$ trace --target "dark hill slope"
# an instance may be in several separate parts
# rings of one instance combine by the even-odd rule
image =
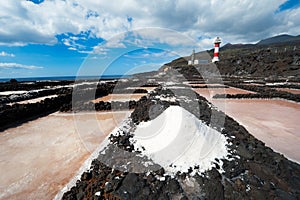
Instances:
[[[298,36],[293,36],[285,34],[281,35],[280,35],[265,39],[264,39],[257,43],[257,45],[268,45],[282,43],[291,43],[291,44],[295,42],[300,42],[300,35]]]
[[[290,76],[294,76],[299,77],[300,73],[300,44],[299,48],[294,50],[291,46],[287,46],[275,48],[269,47],[262,48],[238,49],[229,49],[221,52],[220,61],[217,65],[222,75],[234,75],[243,76],[247,75],[252,76],[266,77],[275,76],[281,76],[285,77]]]
[[[300,75],[300,41],[292,44],[284,43],[277,43],[270,46],[248,45],[227,45],[220,49],[220,62],[216,63],[221,75],[232,76],[244,76],[267,77],[286,77],[290,76],[299,77]],[[163,66],[161,70],[165,69],[168,65],[168,67],[180,68],[184,67],[189,71],[186,58],[179,58]],[[212,57],[213,53],[213,49],[207,52]],[[191,78],[193,76],[192,72],[187,72]],[[203,65],[199,65],[200,68]]]

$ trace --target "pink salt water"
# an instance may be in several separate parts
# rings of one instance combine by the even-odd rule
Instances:
[[[300,89],[296,89],[286,88],[276,88],[277,90],[282,91],[288,92],[294,94],[300,94]]]
[[[216,86],[220,86],[221,87],[225,85],[219,84],[212,84],[200,83],[196,83],[194,84],[190,84],[190,86],[198,86],[202,87],[203,86],[211,86],[215,87]]]
[[[142,97],[148,94],[144,93],[146,94],[142,93],[144,94],[134,93],[136,94],[110,94],[106,96],[98,98],[92,101],[92,102],[97,103],[101,101],[105,101],[109,102],[114,101],[126,101],[135,100],[137,101]]]
[[[8,129],[0,134],[0,167],[1,171],[0,182],[0,199],[53,199],[56,194],[67,184],[91,153],[102,141],[121,121],[128,116],[130,112],[126,111],[122,112],[108,112],[86,113],[69,114],[67,113],[55,113],[24,124],[15,128]]]
[[[282,100],[260,100],[256,99],[248,100],[245,99],[241,100],[226,100],[226,113],[231,116],[243,125],[244,125],[249,132],[260,140],[266,143],[266,145],[283,154],[287,157],[291,159],[300,163],[300,132],[299,134],[300,126],[299,122],[300,116],[300,104]],[[216,106],[219,103],[215,102]]]
[[[194,90],[201,95],[205,97],[216,106],[241,124],[254,136],[276,151],[282,153],[288,158],[300,163],[300,125],[299,121],[300,117],[300,104],[290,101],[283,100],[249,99],[213,99],[212,96],[216,94],[234,94],[251,93],[236,88],[222,89],[217,89],[213,88],[207,89],[199,89],[195,88]]]
[[[213,96],[217,94],[243,94],[256,93],[254,92],[245,90],[237,88],[231,87],[227,88],[193,88],[197,93],[211,101]],[[207,85],[210,86],[212,86],[212,84]]]

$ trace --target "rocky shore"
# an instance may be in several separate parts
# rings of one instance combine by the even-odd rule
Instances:
[[[8,82],[0,82],[0,92],[7,91],[27,91],[44,89],[48,87],[62,86],[66,86],[70,85],[74,83],[74,81],[42,81],[24,82],[18,82],[17,80],[13,79],[12,79]]]

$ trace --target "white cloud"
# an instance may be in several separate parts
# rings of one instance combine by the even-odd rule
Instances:
[[[78,50],[74,47],[69,47],[68,49],[71,50],[76,51]]]
[[[124,38],[126,37],[125,34],[122,33],[122,34],[115,35],[102,44],[99,44],[106,48],[126,48],[126,45],[124,43]]]
[[[103,55],[107,55],[107,53],[108,49],[104,47],[100,46],[102,45],[98,45],[94,47],[93,46],[93,51],[92,51],[89,53]]]
[[[228,41],[233,43],[246,42],[254,42],[263,38],[281,33],[300,34],[299,14],[299,8],[276,13],[279,6],[287,0],[269,0],[261,1],[245,0],[241,1],[223,0],[212,0],[208,1],[190,0],[180,0],[174,1],[170,0],[162,1],[131,0],[125,1],[121,0],[107,1],[81,0],[59,0],[45,1],[40,4],[35,4],[29,1],[23,0],[16,1],[8,0],[2,0],[0,7],[0,27],[5,27],[0,30],[0,45],[23,45],[29,43],[53,44],[57,42],[56,35],[64,33],[69,33],[78,34],[89,30],[93,36],[107,40],[116,35],[132,29],[138,29],[150,27],[157,27],[166,28],[178,31],[194,39],[204,35],[209,36],[213,38],[218,35],[224,38],[224,41]],[[141,31],[140,36],[153,39],[172,45],[178,45],[185,42],[179,40],[168,33],[146,32]],[[122,43],[109,43],[113,47],[122,47]],[[76,38],[71,38],[72,41],[76,41]],[[207,45],[207,41],[201,42]],[[66,40],[66,45],[70,44]]]
[[[78,38],[76,37],[72,37],[72,36],[69,38],[64,38],[63,37],[62,42],[65,46],[70,47],[67,49],[72,50],[78,50],[85,49],[85,46],[80,44],[77,42]]]
[[[27,69],[31,70],[38,69],[44,68],[43,67],[31,65],[27,65],[15,63],[0,63],[0,68],[13,69]]]
[[[300,20],[294,20],[296,19],[300,19],[300,7],[290,10],[287,10],[280,13],[276,16],[276,20],[282,22],[276,28],[274,32],[285,33],[291,34],[294,35],[299,35],[300,33],[299,26],[300,28]],[[274,33],[273,35],[275,35]]]
[[[133,54],[125,54],[124,57],[135,59],[142,58],[167,58],[174,57],[176,56],[172,53],[167,51],[158,52],[154,52],[147,50],[142,50],[144,51],[139,51]]]
[[[152,43],[157,42],[164,44],[168,44],[174,46],[183,45],[188,46],[188,45],[192,46],[195,45],[195,40],[187,36],[187,34],[186,34],[169,29],[157,28],[142,28],[144,29],[139,29],[135,31],[135,33],[145,40],[150,40]]]
[[[13,54],[2,51],[1,53],[0,51],[0,56],[7,57],[15,57],[15,55]]]

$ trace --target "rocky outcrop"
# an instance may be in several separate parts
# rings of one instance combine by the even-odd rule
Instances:
[[[0,130],[2,131],[7,128],[11,126],[19,125],[21,123],[38,118],[39,117],[44,116],[56,111],[60,108],[60,106],[66,103],[71,101],[72,97],[71,95],[60,95],[60,96],[53,98],[47,98],[37,103],[23,104],[19,104],[7,105],[0,108]]]
[[[0,98],[0,104],[15,103],[26,100],[28,100],[41,97],[52,95],[66,94],[71,93],[71,90],[66,88],[62,88],[60,89],[48,89],[37,91],[29,91],[25,93],[21,94],[13,94],[5,96]]]
[[[0,88],[7,89],[14,89],[45,88],[35,91],[29,91],[23,94],[14,94],[6,96],[2,96],[0,99],[1,104],[0,107],[0,129],[3,130],[9,127],[18,125],[21,123],[38,118],[59,110],[64,111],[68,111],[72,110],[72,101],[76,95],[76,104],[74,107],[76,111],[87,110],[107,110],[116,109],[114,110],[127,109],[133,109],[136,103],[135,101],[121,102],[115,102],[109,103],[105,102],[93,103],[89,103],[92,94],[93,98],[110,94],[113,90],[116,84],[114,81],[98,84],[87,82],[70,87],[56,88],[53,86],[65,86],[73,82],[67,81],[59,81],[57,82],[37,82],[33,84],[25,84],[21,82],[4,83],[0,84]],[[24,104],[19,104],[16,102],[51,95],[58,95],[57,97],[47,98],[41,102]],[[45,89],[46,86],[55,88]],[[15,103],[9,106],[7,103]]]
[[[255,94],[251,93],[245,94],[217,94],[212,97],[215,98],[251,98],[266,99],[279,98],[293,101],[298,102],[300,102],[300,94],[294,94],[287,92],[283,91],[279,91],[275,89],[272,88],[274,87],[265,86],[247,85],[239,83],[234,82],[232,83],[226,83],[226,85],[250,91],[256,92]]]
[[[285,77],[292,76],[300,78],[300,43],[268,46],[251,45],[249,46],[237,46],[229,47],[227,46],[220,50],[220,62],[215,63],[218,69],[218,72],[223,76],[238,76],[267,77]],[[199,76],[199,70],[195,70],[192,66],[187,66],[187,58],[182,58],[174,59],[173,61],[162,66],[160,70],[163,71],[167,68],[173,68],[178,70],[187,78],[191,78],[194,76]],[[199,66],[207,71],[212,70],[212,67],[206,67],[210,64],[200,64]],[[207,52],[212,58],[213,54],[213,50],[207,51]]]
[[[45,89],[46,87],[63,86],[69,85],[75,82],[73,81],[43,81],[27,82],[23,82],[9,81],[11,82],[6,82],[0,83],[0,92],[5,91],[18,91],[23,90],[27,91],[34,90]]]
[[[83,82],[78,82],[75,86],[65,87],[61,87],[74,82],[67,81],[47,82],[37,82],[33,84],[29,84],[18,82],[1,83],[0,88],[6,90],[13,89],[17,90],[26,89],[35,89],[35,90],[26,92],[21,94],[13,94],[0,97],[0,123],[1,131],[9,127],[18,125],[29,120],[32,120],[59,110],[63,112],[97,111],[120,110],[127,110],[134,109],[136,105],[136,101],[130,100],[123,102],[119,101],[107,102],[101,101],[97,103],[90,102],[92,100],[112,93],[123,94],[129,94],[140,93],[146,95],[148,91],[144,89],[127,89],[128,86],[134,87],[138,85],[143,85],[146,87],[152,87],[157,83],[149,84],[128,80],[126,82],[118,84],[116,88],[117,81],[98,82],[100,83],[87,81]],[[41,102],[24,104],[18,104],[18,102],[51,95],[55,95],[58,95],[58,97],[47,98]],[[11,105],[7,104],[9,103],[14,103]]]
[[[282,76],[286,77],[289,76],[293,76],[300,77],[300,69],[299,60],[300,48],[296,49],[295,50],[291,47],[285,51],[281,49],[286,47],[281,48],[262,48],[246,49],[239,51],[234,51],[222,52],[221,55],[220,62],[216,63],[222,75],[252,76],[263,77],[273,76],[278,77]]]
[[[112,110],[116,111],[117,110],[129,110],[134,109],[136,105],[136,101],[132,100],[128,101],[124,101],[126,102],[121,101],[117,101],[107,102],[101,101],[97,103],[90,102],[86,103],[78,102],[74,105],[72,105],[72,102],[69,102],[62,105],[59,110],[62,112],[70,112],[93,111],[108,111]]]
[[[132,130],[139,122],[153,119],[161,113],[172,104],[180,105],[193,114],[202,121],[216,129],[226,136],[228,144],[227,147],[230,154],[226,159],[217,159],[214,163],[215,167],[201,174],[193,173],[197,166],[191,166],[188,173],[179,172],[173,177],[166,175],[163,168],[159,170],[146,173],[132,173],[124,171],[119,171],[106,166],[101,160],[101,153],[99,158],[93,161],[92,166],[89,171],[83,174],[74,187],[64,194],[63,199],[176,199],[282,199],[300,199],[300,165],[290,161],[280,154],[275,152],[263,143],[249,134],[247,130],[233,119],[211,106],[206,99],[198,95],[191,90],[179,91],[172,89],[168,89],[164,87],[159,89],[149,97],[145,97],[140,100],[131,116],[132,123],[130,128],[126,131],[110,137],[110,141],[109,145],[135,156],[140,152],[135,152],[131,142],[132,134]],[[159,100],[157,96],[164,97],[176,97],[176,101],[169,101]],[[224,124],[212,123],[225,118]],[[196,104],[187,103],[189,100],[196,101]],[[196,112],[197,108],[197,104],[201,112]],[[113,158],[113,153],[108,156]],[[106,149],[105,154],[109,153]],[[185,98],[182,94],[186,94]]]

